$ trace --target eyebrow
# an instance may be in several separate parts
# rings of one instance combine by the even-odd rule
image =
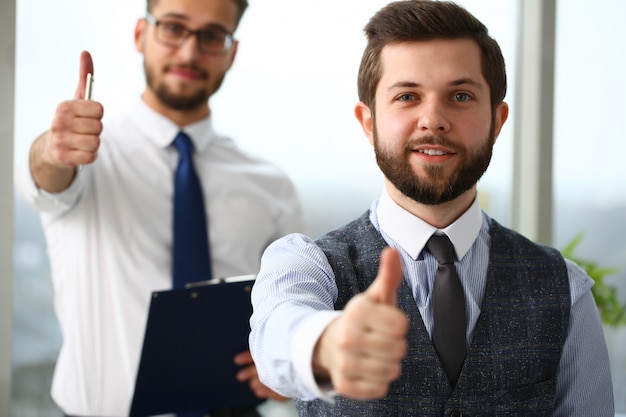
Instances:
[[[209,22],[197,30],[203,30],[216,29],[228,34],[232,33],[227,28],[222,25],[218,23],[213,22]],[[173,12],[170,12],[165,14],[159,18],[157,18],[158,20],[171,19],[178,19],[186,21],[189,21],[189,17],[186,15]]]
[[[470,78],[459,78],[461,79],[454,80],[448,83],[449,86],[453,86],[470,85],[482,90],[484,85]],[[400,81],[391,85],[388,89],[389,90],[400,88],[405,88],[409,87],[410,88],[421,87],[422,84],[410,81]]]

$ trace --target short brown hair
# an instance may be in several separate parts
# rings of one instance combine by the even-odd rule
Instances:
[[[377,12],[363,29],[368,41],[362,57],[358,77],[358,90],[359,100],[373,110],[375,103],[375,91],[382,75],[381,52],[384,47],[391,43],[465,38],[473,40],[477,43],[481,51],[481,62],[482,72],[489,86],[492,111],[504,100],[507,87],[505,64],[499,45],[489,34],[487,27],[464,8],[452,2],[420,0],[406,0],[392,2]]]
[[[241,19],[248,6],[248,0],[232,0],[236,5],[238,9],[238,14],[236,18],[236,28],[241,20]],[[151,13],[154,8],[158,3],[159,0],[147,0],[147,11]]]

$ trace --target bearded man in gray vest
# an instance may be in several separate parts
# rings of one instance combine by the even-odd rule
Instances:
[[[382,194],[360,218],[316,240],[300,234],[291,234],[273,243],[265,252],[253,292],[250,346],[262,382],[283,395],[296,398],[300,416],[614,416],[614,403],[608,356],[597,309],[590,291],[592,280],[578,267],[554,249],[540,245],[498,224],[479,208],[476,184],[489,165],[494,144],[508,115],[505,66],[501,50],[484,25],[463,8],[448,2],[410,0],[391,3],[375,14],[365,28],[368,41],[358,75],[359,101],[354,112],[372,146],[386,183]],[[437,298],[438,272],[447,263],[454,266],[451,273],[460,284],[455,302]],[[432,235],[445,235],[452,243],[452,261],[438,262],[429,243]],[[439,345],[436,334],[460,329],[455,342]],[[452,318],[437,319],[438,310],[461,313],[461,326]],[[445,352],[451,350],[460,358],[451,373]]]

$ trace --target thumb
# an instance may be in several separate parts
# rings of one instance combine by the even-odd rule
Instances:
[[[387,247],[382,251],[378,274],[375,280],[365,292],[366,296],[372,300],[379,303],[384,303],[390,305],[396,305],[397,301],[397,292],[403,280],[403,275],[400,254],[394,249]]]
[[[92,58],[89,52],[85,51],[81,51],[80,60],[79,79],[78,86],[76,90],[74,95],[74,99],[85,99],[85,91],[87,74],[93,74],[94,71]]]

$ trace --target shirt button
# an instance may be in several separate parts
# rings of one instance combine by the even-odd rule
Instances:
[[[451,417],[462,417],[462,413],[458,410],[452,410],[449,415]]]

